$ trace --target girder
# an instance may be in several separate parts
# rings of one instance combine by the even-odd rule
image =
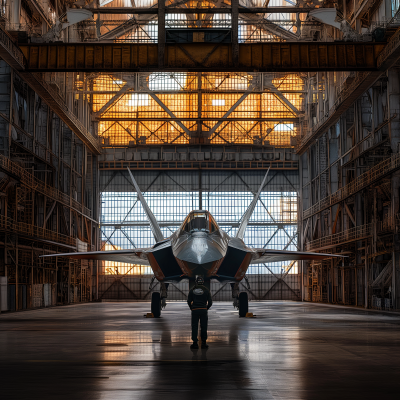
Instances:
[[[104,44],[100,43],[92,44],[80,43],[70,44],[37,44],[21,45],[20,47],[26,59],[26,71],[32,72],[81,71],[85,72],[152,71],[225,71],[246,72],[250,71],[271,72],[330,71],[338,70],[351,71],[369,71],[377,69],[377,59],[386,43],[314,42],[272,42],[270,43],[239,44],[238,64],[236,68],[231,44],[194,43],[186,44],[165,44],[163,63],[159,63],[158,44],[148,44],[118,43]]]
[[[157,170],[155,171],[164,170],[196,170],[200,169],[205,170],[231,170],[235,171],[242,170],[265,170],[269,168],[272,170],[281,170],[285,171],[294,170],[294,171],[298,170],[298,161],[215,161],[188,161],[184,162],[180,161],[105,161],[98,164],[99,170],[124,170],[128,168],[136,170]]]
[[[239,6],[239,12],[245,14],[250,14],[295,13],[306,14],[315,8],[313,7],[289,7],[285,6],[279,7],[280,6],[270,7],[252,7],[250,8]],[[158,13],[157,7],[148,8],[142,7],[101,7],[99,8],[87,7],[85,8],[95,13],[106,14],[138,14],[136,15],[144,14],[149,15]],[[168,13],[175,14],[187,14],[185,13],[202,14],[229,13],[231,12],[231,7],[200,7],[178,8],[176,3],[173,5],[165,8]]]

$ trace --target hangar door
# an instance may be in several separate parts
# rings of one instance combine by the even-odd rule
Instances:
[[[254,195],[262,181],[265,171],[202,171],[200,175],[198,171],[132,171],[148,203],[161,227],[164,237],[169,237],[181,224],[189,212],[195,209],[204,209],[209,210],[221,228],[231,236],[235,236],[239,222],[252,200]],[[271,170],[246,231],[244,239],[246,244],[253,247],[293,250],[297,250],[297,198],[298,176],[297,171]],[[151,247],[155,242],[144,212],[125,169],[118,171],[101,171],[101,224],[102,250],[110,250]],[[101,300],[137,300],[150,299],[152,291],[159,289],[159,284],[155,281],[150,267],[111,262],[100,263],[94,291]],[[241,290],[248,291],[250,300],[300,300],[300,289],[301,281],[297,262],[278,262],[250,266],[247,272],[246,279],[241,282]],[[217,282],[212,282],[211,289],[214,299],[218,301],[231,301],[231,293],[230,284],[222,285]],[[169,300],[184,300],[188,292],[188,282],[184,281],[178,284],[171,284],[169,288]]]

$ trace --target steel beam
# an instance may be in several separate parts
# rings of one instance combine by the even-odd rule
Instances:
[[[95,120],[108,121],[168,121],[191,121],[199,123],[203,121],[213,121],[222,119],[218,117],[196,118],[188,118],[184,117],[180,118],[160,117],[126,117],[120,116],[118,117],[99,117]],[[253,118],[247,117],[230,117],[232,118],[222,117],[225,118],[223,121],[243,121],[266,122],[273,122],[282,123],[286,122],[291,123],[298,123],[300,118],[296,117],[291,118],[285,117],[282,118],[278,117]]]
[[[239,22],[239,0],[231,0],[231,12],[232,34],[232,55],[234,67],[239,65],[239,38],[238,40],[239,30],[238,26]]]
[[[239,44],[238,66],[235,67],[231,44],[196,43],[182,44],[165,44],[164,61],[164,68],[159,68],[158,49],[158,44],[116,43],[34,44],[26,44],[19,46],[27,60],[26,65],[26,71],[33,72],[60,72],[64,71],[101,72],[112,72],[127,71],[131,72],[148,71],[191,71],[195,72],[212,71],[272,72],[331,71],[337,70],[352,71],[377,71],[377,59],[386,43],[314,42],[267,42],[269,43]]]
[[[205,170],[232,170],[236,171],[241,170],[264,170],[270,168],[273,170],[298,170],[298,161],[104,161],[98,163],[99,169],[102,170],[125,170],[128,168],[138,170],[194,170],[202,169]]]
[[[117,224],[119,223],[107,223],[99,224],[103,227],[113,227],[117,226],[119,230],[124,227],[148,227],[149,225],[147,221],[132,222]],[[297,226],[298,222],[288,222],[284,221],[284,222],[271,223],[261,222],[249,222],[247,226],[255,226],[259,227],[266,226],[271,226],[275,227],[278,225],[285,224],[283,225]],[[171,226],[181,226],[182,222],[172,221],[158,221],[159,225],[164,227]],[[227,226],[238,227],[238,223],[233,223],[230,221],[218,221],[219,226]],[[294,235],[289,242],[283,250],[284,250],[288,247],[295,237]]]
[[[158,3],[158,28],[157,32],[158,34],[158,66],[161,70],[164,66],[164,58],[166,38],[165,23],[166,17],[166,13],[165,0],[159,0]]]
[[[258,7],[254,7],[248,8],[240,6],[239,9],[239,13],[259,14],[294,13],[307,14],[315,8],[313,7],[308,8],[302,7]],[[101,8],[85,7],[94,13],[107,14],[149,14],[147,15],[158,14],[158,8],[154,7],[150,8],[138,7],[99,7]],[[171,6],[169,7],[165,7],[166,13],[179,14],[186,14],[190,13],[197,14],[210,14],[231,13],[231,7],[190,8],[179,8]]]
[[[238,106],[244,101],[251,92],[252,88],[251,84],[248,90],[248,91],[243,94],[242,95],[230,109],[226,112],[222,118],[220,118],[218,122],[207,132],[207,136],[210,138],[222,124],[226,121],[228,121],[228,119],[231,113],[235,111]]]
[[[167,114],[172,118],[173,118],[176,123],[188,136],[192,136],[193,133],[181,122],[181,119],[177,118],[176,117],[170,109],[153,93],[150,91],[148,93]]]
[[[100,108],[101,109],[94,114],[97,116],[99,116],[103,114],[116,103],[117,103],[120,98],[125,95],[128,91],[133,90],[133,84],[128,82],[116,93],[115,93],[113,97],[105,104]]]

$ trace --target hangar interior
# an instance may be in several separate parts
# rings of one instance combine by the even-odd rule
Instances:
[[[98,261],[38,258],[44,254],[146,247],[155,243],[127,171],[130,167],[166,236],[175,230],[192,209],[208,209],[226,232],[233,235],[269,167],[269,177],[245,234],[247,245],[270,249],[310,251],[346,255],[345,259],[275,263],[250,267],[240,287],[254,300],[293,300],[337,304],[392,311],[400,308],[399,208],[400,168],[400,19],[399,0],[230,0],[201,1],[105,0],[1,0],[0,11],[0,253],[1,312],[94,301],[145,300],[159,288],[149,267]],[[215,282],[211,289],[215,300],[231,300],[230,288]],[[170,288],[170,300],[184,300],[189,288],[183,282]]]

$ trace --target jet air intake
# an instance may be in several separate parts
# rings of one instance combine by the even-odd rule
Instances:
[[[224,252],[216,242],[209,238],[207,232],[194,232],[188,240],[180,246],[175,253],[175,257],[181,260],[191,264],[205,264],[214,262],[219,260],[225,256]]]

